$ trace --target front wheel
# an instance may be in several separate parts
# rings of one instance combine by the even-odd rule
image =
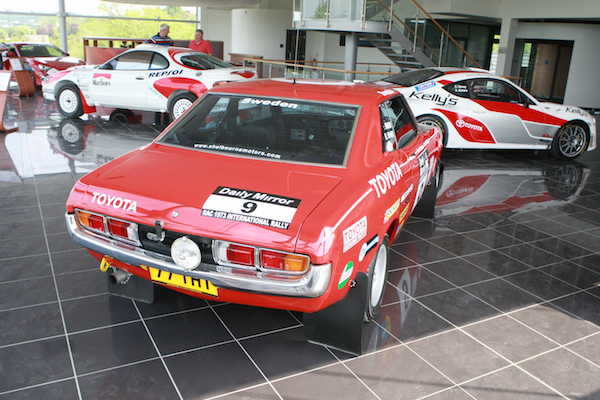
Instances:
[[[172,119],[174,120],[178,118],[197,100],[197,96],[192,93],[184,93],[176,95],[171,101],[169,109],[169,113]]]
[[[370,321],[378,314],[383,300],[388,273],[389,261],[389,240],[387,234],[378,249],[376,254],[367,272],[368,285],[367,290],[367,303],[365,309],[365,321]]]
[[[416,118],[419,123],[421,123],[430,126],[438,127],[440,130],[442,135],[443,147],[446,147],[447,143],[448,130],[446,124],[441,118],[434,115],[423,115]]]
[[[80,93],[78,88],[74,85],[64,85],[58,92],[56,97],[57,103],[57,107],[60,113],[69,118],[77,118],[83,115],[83,108]]]
[[[551,148],[551,154],[558,159],[574,159],[578,157],[587,149],[589,141],[587,131],[583,126],[576,123],[567,123],[558,131],[553,140]]]

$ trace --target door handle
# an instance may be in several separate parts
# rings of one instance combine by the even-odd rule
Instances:
[[[142,76],[138,76],[134,79],[139,80],[144,80],[144,77]]]

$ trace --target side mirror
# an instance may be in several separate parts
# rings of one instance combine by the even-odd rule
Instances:
[[[12,51],[8,51],[6,54],[6,56],[10,57],[14,57],[17,55]]]

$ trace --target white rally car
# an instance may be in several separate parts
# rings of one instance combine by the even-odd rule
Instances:
[[[171,47],[143,44],[121,54],[100,65],[88,65],[70,68],[50,75],[42,83],[43,95],[45,99],[56,101],[59,112],[69,118],[78,117],[85,113],[94,113],[97,106],[126,109],[167,112],[176,120],[194,101],[212,87],[224,83],[257,78],[256,70],[252,69],[236,67],[215,57],[186,48]]]
[[[541,102],[508,80],[480,69],[436,68],[414,70],[387,78],[379,83],[385,86],[401,85],[395,89],[404,95],[419,122],[437,126],[441,129],[445,148],[464,149],[525,149],[540,150],[549,149],[554,156],[560,159],[574,159],[586,151],[596,149],[596,119],[585,111],[577,107]]]

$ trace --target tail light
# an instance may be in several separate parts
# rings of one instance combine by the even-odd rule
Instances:
[[[229,83],[229,81],[218,81],[214,83],[213,86],[214,87],[224,84]]]
[[[94,231],[106,233],[106,227],[104,223],[104,217],[101,215],[77,210],[76,214],[81,225],[86,228],[90,229]]]
[[[213,257],[218,264],[233,267],[250,268],[267,272],[291,274],[295,275],[302,274],[308,270],[310,264],[310,260],[308,256],[265,249],[244,245],[215,240],[213,246]]]
[[[256,74],[252,71],[235,71],[230,74],[234,74],[239,75],[245,78],[250,78],[254,76]]]
[[[79,222],[83,227],[94,232],[122,241],[139,245],[138,226],[134,223],[118,219],[106,217],[106,216],[81,210],[76,210],[76,215]]]

